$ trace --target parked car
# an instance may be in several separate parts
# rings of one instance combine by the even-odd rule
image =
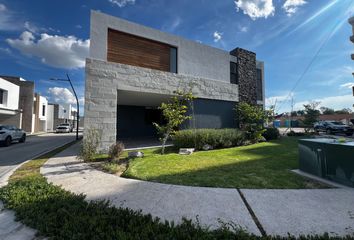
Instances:
[[[70,130],[70,132],[73,132],[73,125],[69,123],[63,123],[58,126],[59,127],[68,127]]]
[[[70,126],[64,125],[58,125],[55,131],[57,133],[70,133],[71,131],[71,130]]]
[[[14,141],[19,141],[20,143],[24,143],[26,140],[26,135],[25,131],[14,126],[8,125],[0,125],[0,143],[4,145],[5,146],[9,146]]]
[[[314,130],[317,132],[325,132],[328,134],[342,133],[348,135],[346,136],[350,136],[353,135],[354,131],[354,129],[351,127],[341,122],[337,121],[323,121],[316,123],[314,126]]]

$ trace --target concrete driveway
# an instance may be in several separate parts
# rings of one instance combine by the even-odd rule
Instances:
[[[31,159],[45,152],[49,151],[67,143],[75,139],[75,133],[56,134],[52,133],[48,133],[35,136],[29,136],[25,143],[14,143],[8,147],[0,147],[0,186],[4,181],[6,176],[14,169],[20,164],[27,160]]]

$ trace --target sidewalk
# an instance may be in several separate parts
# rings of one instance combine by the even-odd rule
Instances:
[[[254,234],[260,235],[260,231],[240,195],[236,189],[231,189],[195,187],[170,185],[123,178],[102,172],[92,168],[88,165],[77,160],[78,145],[74,145],[50,160],[41,168],[41,172],[49,181],[56,185],[60,185],[71,192],[86,194],[88,200],[109,199],[114,206],[121,207],[127,207],[136,210],[140,209],[145,213],[149,213],[164,220],[179,222],[184,217],[194,220],[198,219],[201,224],[215,228],[220,225],[219,219],[223,222],[231,222]],[[278,190],[266,189],[262,190],[240,189],[242,194],[267,234],[285,236],[289,233],[297,236],[301,234],[322,234],[326,232],[333,236],[342,236],[354,233],[354,189],[328,189]]]

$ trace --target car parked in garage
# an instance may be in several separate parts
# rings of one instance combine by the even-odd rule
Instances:
[[[333,134],[340,133],[345,134],[348,136],[349,136],[353,135],[354,131],[354,129],[351,127],[350,126],[338,121],[319,121],[321,122],[317,122],[314,126],[314,130],[317,132],[325,132],[328,134]]]
[[[17,141],[21,143],[22,143],[26,141],[26,132],[23,130],[11,125],[0,125],[0,143],[5,146],[10,146],[13,141]]]

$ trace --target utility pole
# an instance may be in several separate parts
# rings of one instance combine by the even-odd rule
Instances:
[[[292,95],[291,102],[291,111],[289,117],[289,126],[291,132],[292,129],[292,114],[294,106],[294,99]]]

